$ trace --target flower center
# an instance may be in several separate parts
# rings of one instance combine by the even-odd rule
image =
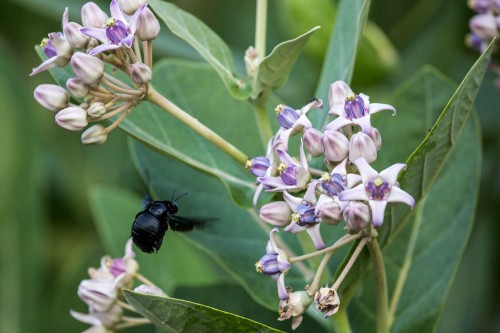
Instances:
[[[334,174],[328,177],[328,179],[324,180],[324,177],[321,178],[322,182],[322,187],[328,194],[333,196],[337,195],[346,189],[347,182],[345,178],[341,175],[337,173],[334,173]]]
[[[306,201],[303,202],[303,203],[297,206],[296,211],[296,212],[292,214],[292,221],[293,221],[299,225],[305,227],[309,227],[317,223],[317,217],[315,213],[315,207],[310,203]]]
[[[379,176],[376,176],[375,178],[370,181],[366,184],[365,189],[369,194],[369,199],[372,200],[383,200],[387,199],[387,197],[391,189],[391,188],[390,184],[385,181],[384,179]]]
[[[280,172],[280,176],[282,180],[286,185],[290,185],[294,186],[297,185],[296,170],[298,167],[294,165],[290,164],[280,163],[278,166],[277,170]]]
[[[362,98],[358,95],[353,94],[346,97],[346,101],[344,107],[345,113],[345,117],[350,120],[354,119],[358,119],[368,114],[368,111],[364,104],[364,102]]]
[[[283,104],[279,104],[275,109],[277,120],[280,126],[286,129],[292,128],[295,123],[298,119],[299,118],[299,114],[292,108]]]
[[[57,56],[57,53],[55,48],[52,44],[48,38],[43,38],[40,44],[40,46],[43,50],[47,57],[51,58]]]
[[[114,19],[115,18],[109,18],[106,22],[107,29],[106,30],[106,35],[110,40],[111,42],[115,44],[119,44],[122,40],[128,36],[129,34],[128,30],[126,26],[122,21]]]

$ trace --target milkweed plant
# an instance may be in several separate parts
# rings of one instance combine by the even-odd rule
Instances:
[[[103,144],[117,127],[130,135],[130,151],[154,198],[168,195],[172,187],[191,193],[181,207],[189,214],[210,216],[213,221],[186,236],[191,246],[215,259],[261,307],[277,311],[279,321],[290,320],[292,329],[307,329],[312,322],[325,331],[346,332],[366,332],[433,331],[469,234],[474,216],[478,161],[476,151],[479,140],[473,103],[486,69],[499,70],[489,61],[499,29],[499,7],[495,1],[474,1],[471,5],[479,14],[471,20],[472,33],[466,41],[483,53],[458,86],[431,67],[422,68],[392,93],[366,94],[350,83],[370,4],[370,0],[343,0],[338,5],[335,23],[314,96],[304,96],[301,105],[292,105],[281,99],[275,91],[284,85],[301,52],[320,27],[313,27],[296,38],[277,44],[269,54],[266,49],[267,0],[257,0],[255,41],[238,61],[247,72],[241,75],[228,46],[204,22],[166,1],[112,0],[107,11],[90,1],[82,6],[80,18],[70,17],[68,9],[63,12],[61,32],[50,32],[37,49],[43,61],[30,75],[50,70],[57,84],[40,84],[34,91],[35,100],[54,114],[56,125],[79,134],[84,145]],[[155,273],[171,274],[157,258],[164,251],[177,251],[166,247],[146,259],[155,261],[155,268],[143,271],[132,241],[118,235],[130,235],[130,224],[119,223],[104,242],[123,243],[126,251],[122,257],[103,256],[99,268],[89,268],[89,278],[81,281],[77,294],[88,307],[88,314],[70,310],[72,317],[91,326],[86,332],[112,332],[139,325],[154,324],[168,332],[273,332],[278,330],[252,320],[197,303],[167,297],[168,288]],[[207,63],[154,58],[155,39],[165,28],[194,48]],[[232,298],[222,292],[220,297]]]

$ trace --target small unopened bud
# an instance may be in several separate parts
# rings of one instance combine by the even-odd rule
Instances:
[[[292,128],[295,123],[298,119],[299,115],[296,110],[290,107],[283,104],[279,104],[275,109],[277,119],[280,126],[286,129]]]
[[[98,124],[97,124],[90,127],[82,133],[81,140],[83,144],[101,144],[105,143],[107,138],[107,134],[106,130],[102,125]]]
[[[134,289],[134,293],[135,292],[152,295],[155,296],[165,297],[166,295],[163,291],[163,290],[157,287],[143,284],[140,285]]]
[[[339,162],[346,158],[349,152],[349,142],[347,138],[341,133],[337,131],[325,131],[323,136],[321,140],[323,148],[323,152],[325,157],[328,161]]]
[[[147,1],[143,0],[118,0],[120,7],[124,13],[131,16]]]
[[[264,221],[276,226],[284,226],[290,223],[292,211],[287,203],[283,201],[275,201],[277,202],[272,202],[265,205],[261,207],[260,212],[260,218]]]
[[[146,6],[139,15],[137,23],[137,28],[135,34],[138,38],[144,41],[150,40],[154,40],[158,35],[160,30],[160,26],[159,22],[156,17],[151,10]]]
[[[352,95],[353,93],[352,89],[343,81],[336,81],[330,85],[329,90],[329,104],[330,108],[334,105],[341,104],[342,106],[345,102],[348,95]]]
[[[356,160],[358,158],[362,157],[369,163],[374,162],[377,158],[377,148],[373,140],[366,134],[362,132],[358,132],[352,136],[349,145],[349,159],[351,162]]]
[[[131,66],[131,77],[134,82],[138,84],[145,84],[150,82],[152,78],[152,72],[150,68],[146,64],[139,62],[137,62],[132,65]]]
[[[321,142],[321,137],[322,139],[323,134],[322,132],[316,129],[311,127],[304,130],[303,139],[304,145],[311,155],[315,157],[319,156],[324,153],[323,152],[323,146]]]
[[[341,221],[342,217],[342,211],[337,201],[336,201],[331,197],[325,194],[321,194],[315,207],[315,214],[320,217],[323,222],[332,225],[337,225]]]
[[[84,98],[88,94],[90,87],[89,85],[85,83],[82,79],[76,78],[70,78],[66,83],[66,87],[70,94],[76,98]]]
[[[375,127],[371,127],[371,130],[369,134],[370,138],[372,139],[375,144],[377,151],[379,151],[380,150],[382,145],[382,141],[380,133]]]
[[[89,41],[90,41],[90,37],[82,33],[80,30],[83,27],[79,24],[74,22],[69,22],[63,26],[63,31],[66,38],[70,45],[74,48],[85,48]]]
[[[245,52],[244,60],[245,62],[247,73],[250,78],[254,77],[257,71],[259,63],[258,52],[253,46],[250,46]]]
[[[257,177],[263,177],[267,174],[266,173],[270,166],[270,162],[268,158],[263,156],[260,156],[247,160],[245,167],[254,175]]]
[[[71,65],[73,69],[75,76],[79,78],[89,85],[94,85],[100,80],[104,73],[104,63],[99,58],[80,52],[76,52],[71,59]]]
[[[336,290],[331,288],[326,287],[322,287],[315,293],[314,300],[316,304],[317,310],[323,313],[325,318],[329,317],[337,312],[341,303]]]
[[[91,103],[87,110],[87,113],[89,117],[98,118],[105,114],[107,110],[106,111],[105,105],[101,102],[94,102],[92,103]]]
[[[470,20],[469,24],[471,31],[480,37],[484,40],[489,41],[496,37],[498,34],[498,29],[496,19],[494,15],[490,13],[486,13],[484,14],[480,14],[475,16]]]
[[[344,229],[347,233],[352,234],[357,234],[368,226],[370,222],[371,217],[369,208],[366,204],[358,202],[352,201],[344,208],[343,214],[346,224]]]
[[[79,107],[68,107],[63,109],[56,114],[55,119],[56,122],[59,126],[72,131],[79,131],[88,125],[87,118],[87,114],[85,110]]]
[[[61,87],[57,85],[49,84],[42,84],[37,87],[34,92],[34,97],[42,106],[50,111],[55,112],[59,111],[67,107],[69,102],[69,95],[67,91]]]
[[[83,26],[88,27],[102,28],[105,24],[109,16],[102,10],[101,10],[99,6],[93,2],[89,2],[82,6],[81,15]]]

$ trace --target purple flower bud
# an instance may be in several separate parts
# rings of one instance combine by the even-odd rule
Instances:
[[[352,136],[349,145],[349,160],[352,162],[356,160],[357,158],[362,157],[369,163],[374,162],[377,158],[377,148],[373,140],[369,136],[362,132],[358,132]]]
[[[488,11],[492,2],[491,0],[469,0],[468,3],[468,5],[470,8],[478,13],[484,13]]]
[[[163,297],[167,296],[166,295],[163,291],[163,290],[157,287],[150,286],[148,285],[142,284],[140,285],[134,289],[134,292],[136,292],[151,295]]]
[[[496,20],[494,15],[490,13],[480,14],[475,16],[470,20],[469,24],[471,31],[480,37],[484,40],[489,41],[496,37],[498,34],[498,29]]]
[[[280,126],[285,129],[289,129],[292,128],[295,123],[299,118],[299,113],[298,115],[297,111],[290,107],[282,104],[281,104],[277,106],[275,110],[277,119]]]
[[[260,157],[256,157],[248,160],[245,166],[251,173],[257,177],[263,177],[265,176],[267,171],[271,165],[269,160],[267,157],[261,156]]]
[[[152,78],[152,72],[150,68],[146,64],[139,62],[137,62],[132,65],[131,66],[131,77],[134,82],[138,84],[146,84],[150,82]]]
[[[101,10],[99,6],[93,2],[89,2],[82,6],[81,12],[82,22],[84,27],[89,27],[100,28],[104,26],[108,18],[108,16],[105,12]]]
[[[371,127],[371,130],[369,134],[370,138],[372,139],[375,144],[377,151],[379,151],[380,150],[382,145],[382,141],[380,133],[375,127]]]
[[[283,201],[275,201],[277,202],[272,202],[265,205],[261,207],[260,212],[260,218],[264,221],[276,226],[284,226],[290,223],[292,211],[287,203]]]
[[[74,22],[70,22],[66,24],[63,27],[64,34],[70,45],[74,48],[80,48],[82,49],[86,47],[90,40],[90,37],[82,33],[80,30],[83,27],[79,24]]]
[[[42,106],[50,111],[55,112],[59,111],[68,106],[69,100],[69,95],[67,91],[61,87],[56,85],[50,84],[42,84],[37,87],[34,92],[34,97]]]
[[[122,11],[128,15],[132,16],[142,5],[146,3],[146,1],[144,0],[118,0],[118,2]]]
[[[79,107],[68,107],[63,109],[56,114],[55,119],[56,122],[59,126],[72,131],[79,131],[88,125],[87,118],[87,114],[85,110]]]
[[[344,104],[346,100],[347,96],[349,96],[353,94],[353,92],[349,86],[345,82],[341,81],[336,81],[330,85],[329,90],[329,103],[330,109],[333,105],[340,104]]]
[[[146,7],[140,14],[138,18],[136,32],[135,30],[135,35],[140,39],[144,41],[157,39],[156,38],[160,31],[160,26],[159,22],[153,13],[150,9]]]
[[[288,257],[282,258],[282,254],[274,253],[266,253],[255,265],[257,272],[262,273],[268,275],[275,275],[290,270],[291,265],[288,261]]]
[[[76,98],[84,98],[88,93],[90,89],[90,86],[83,81],[82,79],[76,78],[70,78],[66,83],[66,87],[70,94]]]
[[[322,287],[315,293],[314,300],[316,304],[317,310],[323,313],[325,318],[329,317],[337,312],[341,303],[336,290],[331,288],[326,287]]]
[[[31,76],[35,75],[43,71],[56,67],[63,67],[67,65],[71,57],[73,49],[66,39],[62,33],[50,33],[48,38],[44,38],[41,43],[40,46],[49,59],[45,60],[42,64],[32,70]]]
[[[322,139],[323,134],[322,132],[314,128],[307,128],[304,132],[303,137],[303,141],[306,148],[314,157],[320,156],[323,152],[323,146],[321,142],[321,137]]]
[[[341,208],[336,200],[329,196],[324,194],[322,194],[319,198],[315,208],[315,212],[318,217],[322,220],[322,222],[326,223],[330,225],[337,225],[341,221],[342,217],[342,212]]]
[[[105,114],[107,110],[106,111],[105,105],[101,102],[92,102],[88,108],[87,111],[87,113],[89,117],[98,118]]]
[[[352,234],[358,234],[362,230],[366,228],[370,223],[371,216],[369,207],[365,204],[360,202],[350,201],[348,205],[344,209],[343,214],[346,224],[344,229],[347,233]]]
[[[327,173],[322,178],[321,186],[329,195],[334,196],[338,196],[338,194],[345,190],[347,185],[347,178],[337,173],[334,173],[331,175]]]
[[[97,124],[90,127],[82,133],[81,140],[83,144],[102,144],[106,142],[107,138],[107,132],[105,128],[101,125]]]
[[[330,161],[337,162],[341,161],[346,158],[349,152],[349,142],[347,138],[341,133],[337,131],[325,131],[321,141],[323,148],[323,152],[326,159]]]
[[[76,52],[71,59],[71,65],[73,69],[75,75],[89,85],[94,85],[100,80],[104,73],[104,63],[99,58],[92,56],[86,54],[81,52]]]
[[[298,205],[296,209],[296,213],[292,214],[292,221],[296,222],[299,226],[306,227],[310,227],[310,226],[318,223],[318,217],[315,213],[315,206],[308,202],[304,201],[303,203]]]

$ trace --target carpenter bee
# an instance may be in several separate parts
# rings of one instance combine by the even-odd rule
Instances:
[[[170,201],[154,201],[148,196],[145,201],[144,210],[138,213],[135,217],[131,230],[131,234],[134,244],[142,251],[148,253],[157,252],[161,247],[165,233],[169,227],[173,230],[183,232],[191,230],[197,225],[201,224],[202,222],[174,215],[178,212],[179,207],[176,201],[187,193],[177,198]]]

